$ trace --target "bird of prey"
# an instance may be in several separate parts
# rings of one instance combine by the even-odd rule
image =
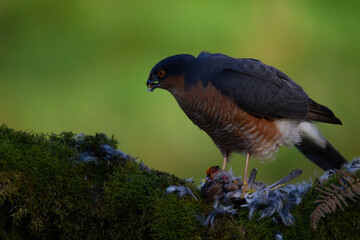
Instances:
[[[325,170],[339,168],[347,161],[322,135],[312,123],[314,121],[335,124],[342,124],[330,109],[312,100],[301,87],[281,71],[258,60],[247,58],[234,58],[218,53],[214,54],[203,52],[196,57],[186,54],[175,55],[164,59],[155,65],[151,71],[147,82],[147,86],[149,91],[159,88],[168,90],[175,98],[181,108],[192,122],[207,133],[221,152],[223,156],[223,171],[232,151],[246,155],[246,161],[244,179],[244,186],[247,186],[247,171],[250,156],[262,159],[272,158],[281,145],[289,146],[294,145],[307,158]]]

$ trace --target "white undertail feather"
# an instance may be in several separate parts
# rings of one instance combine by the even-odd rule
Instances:
[[[290,120],[277,120],[276,125],[282,135],[282,144],[286,146],[291,146],[291,144],[297,144],[301,143],[302,139],[306,139],[311,141],[322,148],[326,148],[326,140],[319,131],[314,124],[306,121]]]

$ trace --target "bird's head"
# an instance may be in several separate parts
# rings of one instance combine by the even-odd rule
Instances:
[[[182,54],[178,55],[175,55],[164,59],[155,65],[151,71],[147,83],[148,91],[152,91],[156,88],[160,88],[165,89],[171,91],[171,90],[184,84],[184,80],[185,76],[190,74],[193,70],[196,63],[196,59],[194,56],[186,54]]]

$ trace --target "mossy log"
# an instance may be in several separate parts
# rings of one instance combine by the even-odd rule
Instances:
[[[204,227],[194,216],[212,212],[212,204],[203,200],[195,184],[170,174],[150,169],[136,159],[117,150],[117,141],[113,138],[108,138],[103,133],[92,136],[76,135],[72,133],[50,134],[39,134],[12,130],[4,125],[0,129],[0,239],[275,239],[276,233],[281,233],[284,239],[360,239],[360,201],[349,202],[342,212],[339,208],[335,213],[328,214],[320,220],[316,232],[310,228],[310,215],[316,206],[314,202],[320,192],[313,188],[308,192],[302,202],[291,211],[297,221],[291,226],[286,226],[281,222],[277,223],[270,218],[258,219],[257,215],[250,221],[248,217],[250,211],[245,207],[232,216],[225,215],[217,216],[213,228]],[[174,193],[166,194],[166,188],[171,185],[181,185],[190,188],[199,200],[189,196],[180,198]]]

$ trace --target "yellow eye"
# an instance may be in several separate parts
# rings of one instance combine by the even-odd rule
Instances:
[[[157,77],[161,78],[165,77],[166,73],[164,70],[159,70],[156,74]]]

